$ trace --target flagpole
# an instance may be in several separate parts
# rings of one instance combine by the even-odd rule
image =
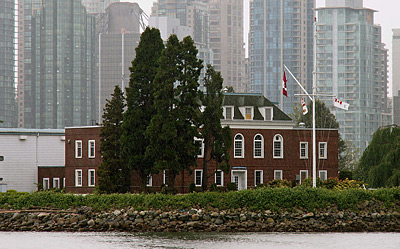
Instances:
[[[283,79],[283,0],[281,0],[281,33],[280,35],[281,37],[281,41],[280,48],[281,46],[280,53],[281,68],[280,73],[281,71],[281,77],[279,78]],[[281,97],[280,102],[281,109],[283,112],[283,94],[280,94]]]
[[[317,163],[316,158],[317,154],[316,141],[316,119],[315,115],[316,115],[315,111],[315,107],[316,81],[316,39],[317,34],[316,23],[316,18],[315,16],[314,23],[314,28],[313,49],[313,87],[312,85],[314,99],[313,104],[313,129],[312,133],[313,137],[313,186],[315,189],[316,185],[316,178],[317,172],[316,165]]]

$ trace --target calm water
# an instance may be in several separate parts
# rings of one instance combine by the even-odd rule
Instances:
[[[32,232],[0,232],[0,249],[37,249],[44,248],[67,249],[121,249],[144,248],[191,248],[208,249],[215,248],[222,249],[227,248],[231,249],[240,248],[252,249],[255,248],[322,248],[326,249],[333,248],[338,249],[346,248],[355,249],[359,248],[366,249],[373,249],[377,248],[382,249],[391,248],[396,249],[400,248],[400,233],[314,233],[310,234],[298,233],[231,233],[227,234],[221,233],[163,233],[151,234],[107,233],[48,233],[42,232],[38,233]]]

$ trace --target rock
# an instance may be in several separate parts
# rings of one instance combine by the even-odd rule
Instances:
[[[146,214],[146,212],[144,211],[140,211],[139,214],[141,216],[145,216]]]
[[[137,220],[136,218],[134,222],[137,223],[144,223],[144,219],[142,218],[137,218]]]
[[[156,219],[154,219],[154,220],[149,223],[149,224],[151,227],[155,227],[159,225],[160,224],[158,220]]]
[[[267,220],[266,220],[268,224],[274,224],[275,222],[273,218],[267,218]]]
[[[92,219],[88,221],[87,224],[88,226],[93,227],[95,225],[95,221]]]
[[[119,210],[115,210],[113,213],[113,215],[117,216],[121,214],[121,211]]]
[[[185,215],[182,215],[178,216],[178,220],[181,221],[188,221],[189,219],[189,215],[183,214]]]
[[[218,218],[217,218],[214,223],[217,225],[222,225],[224,223],[222,219]]]
[[[193,214],[191,218],[192,218],[193,221],[198,221],[200,219],[199,215],[195,214]]]
[[[22,217],[22,214],[18,213],[14,213],[11,219],[13,220],[20,219],[18,218]]]
[[[212,217],[214,218],[219,217],[219,213],[217,212],[212,212],[211,214],[211,218]]]

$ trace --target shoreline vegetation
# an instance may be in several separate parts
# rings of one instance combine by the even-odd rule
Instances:
[[[240,191],[194,193],[182,195],[146,194],[77,195],[60,193],[49,191],[29,193],[20,193],[14,192],[0,193],[0,231],[115,231],[138,232],[168,232],[172,231],[185,232],[193,231],[254,232],[363,232],[367,231],[394,232],[400,232],[400,188],[385,188],[373,190],[355,189],[333,190],[321,188],[295,187],[297,188],[263,188]]]

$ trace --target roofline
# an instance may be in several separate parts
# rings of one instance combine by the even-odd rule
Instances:
[[[95,126],[77,126],[69,127],[65,127],[65,129],[75,129],[90,128],[101,128],[101,126],[99,125]]]
[[[343,7],[324,7],[314,8],[315,11],[326,9],[347,9],[362,10],[370,10],[374,12],[378,12],[380,11],[369,8],[359,8],[349,7],[345,7],[341,6]]]
[[[0,128],[0,135],[38,135],[36,134],[43,135],[65,135],[65,129],[35,129],[7,128]]]

